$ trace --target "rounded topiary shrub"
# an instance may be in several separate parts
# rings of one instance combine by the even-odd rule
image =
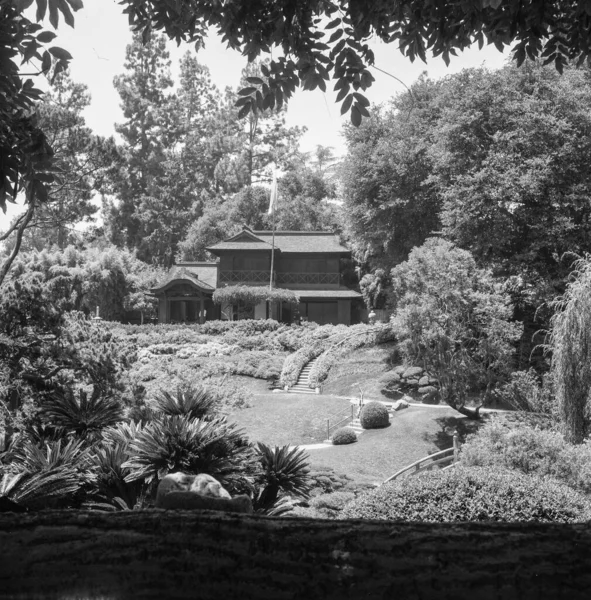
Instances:
[[[383,428],[389,426],[389,414],[387,408],[382,403],[375,401],[364,404],[359,417],[361,425],[364,429],[370,429]]]
[[[503,469],[473,467],[469,468],[458,467],[449,470],[428,472],[421,475],[393,481],[361,496],[347,505],[339,516],[345,519],[362,518],[366,519],[432,522],[491,521],[506,522],[554,522],[565,523],[587,521],[591,516],[591,504],[585,496],[558,482]]]
[[[333,445],[343,445],[353,443],[357,441],[357,436],[354,430],[348,427],[344,427],[335,431],[332,437],[332,441]]]

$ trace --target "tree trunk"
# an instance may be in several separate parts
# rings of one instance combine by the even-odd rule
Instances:
[[[46,511],[34,514],[0,514],[0,598],[43,598],[126,598],[273,599],[402,598],[471,599],[588,599],[591,586],[591,524],[441,524],[293,519],[201,511],[146,510],[111,514],[79,511]]]

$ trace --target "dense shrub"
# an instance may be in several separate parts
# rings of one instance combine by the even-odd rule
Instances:
[[[353,443],[357,441],[357,436],[354,430],[347,427],[342,428],[338,429],[333,433],[332,440],[333,445],[344,445]]]
[[[361,425],[364,429],[374,429],[387,427],[389,424],[389,414],[387,408],[381,403],[376,401],[372,401],[364,404],[359,417]]]
[[[504,522],[557,522],[564,523],[585,521],[591,518],[591,505],[585,496],[560,483],[503,469],[457,467],[456,469],[431,472],[382,485],[377,490],[366,493],[347,505],[339,517],[345,519],[360,518],[367,519],[430,522],[493,521]]]
[[[329,349],[320,355],[310,371],[309,375],[310,387],[313,388],[319,387],[325,381],[332,366],[335,364],[338,354],[335,350]]]
[[[551,388],[549,376],[540,383],[539,376],[532,368],[527,371],[517,371],[512,373],[509,380],[499,391],[499,397],[505,402],[517,410],[521,411],[545,414],[551,415],[557,412],[557,406]]]
[[[591,444],[574,445],[568,444],[558,432],[541,429],[524,424],[511,423],[501,417],[490,421],[475,434],[469,437],[466,443],[462,446],[461,463],[467,466],[498,466],[540,476],[549,476],[559,480],[573,488],[586,493],[591,493]]]

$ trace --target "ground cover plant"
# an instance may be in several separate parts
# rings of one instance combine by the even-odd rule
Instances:
[[[545,429],[525,423],[516,423],[501,417],[493,417],[478,432],[470,436],[462,447],[460,456],[461,464],[468,466],[492,467],[496,466],[541,477],[552,478],[582,493],[591,494],[591,444],[587,443],[576,445],[568,443],[557,429]]]
[[[526,521],[567,523],[588,521],[591,516],[591,505],[585,496],[560,483],[508,470],[491,468],[459,468],[435,471],[387,483],[375,490],[362,495],[345,506],[338,518],[347,519],[355,518],[428,522],[456,522],[475,521],[522,522]]]

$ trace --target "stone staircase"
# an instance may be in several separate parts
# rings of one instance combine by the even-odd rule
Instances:
[[[358,436],[365,431],[361,426],[359,418],[355,418],[347,424],[343,426],[354,430],[357,435]]]
[[[313,359],[305,365],[300,373],[297,381],[294,386],[289,388],[288,392],[295,393],[316,394],[315,389],[309,387],[309,375],[312,368],[317,359]]]

